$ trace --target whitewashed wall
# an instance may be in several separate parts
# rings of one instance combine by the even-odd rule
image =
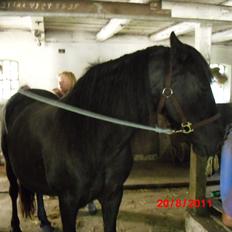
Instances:
[[[10,31],[0,33],[0,59],[13,59],[19,61],[20,71],[20,78],[21,84],[27,84],[32,87],[49,89],[53,89],[57,84],[56,78],[58,73],[64,70],[68,70],[73,71],[78,78],[84,73],[86,69],[91,63],[100,62],[115,58],[127,53],[150,46],[154,44],[144,37],[124,37],[111,39],[103,43],[95,41],[92,35],[86,35],[70,33],[69,34],[53,33],[48,33],[46,37],[48,41],[44,46],[38,47],[30,32]],[[212,56],[211,61],[214,63],[223,63],[232,65],[231,55],[232,47],[214,46],[212,48]],[[65,54],[58,53],[58,49],[65,49]],[[193,40],[191,38],[188,43],[193,44]],[[167,41],[162,44],[168,45]]]
[[[48,42],[44,46],[38,47],[30,32],[21,32],[14,31],[10,32],[1,32],[0,41],[0,59],[11,59],[19,61],[20,70],[19,71],[21,84],[27,84],[32,87],[49,89],[53,89],[57,84],[56,78],[58,73],[64,70],[68,70],[73,71],[78,78],[83,74],[88,66],[93,63],[100,62],[115,58],[127,53],[152,45],[149,41],[143,38],[139,39],[129,40],[126,38],[121,41],[117,40],[112,40],[109,42],[103,43],[99,43],[92,39],[75,38],[72,34],[67,34],[64,39],[64,35],[55,34],[53,33],[50,37],[48,34]],[[65,49],[65,53],[63,54],[58,53],[58,49]]]

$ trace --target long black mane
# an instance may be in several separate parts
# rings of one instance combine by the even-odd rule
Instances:
[[[87,72],[79,79],[70,95],[63,101],[65,101],[83,108],[99,113],[132,121],[143,123],[147,123],[147,121],[151,105],[148,104],[152,102],[148,75],[149,55],[151,48],[146,49],[127,55],[125,55],[117,59],[100,64],[95,65],[89,68]]]

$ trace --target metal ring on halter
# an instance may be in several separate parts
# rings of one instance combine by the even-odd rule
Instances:
[[[194,130],[192,127],[192,123],[190,122],[184,122],[180,124],[182,125],[181,126],[183,130],[182,130],[184,134],[188,134],[193,132]]]
[[[162,91],[162,95],[163,95],[167,98],[169,98],[172,94],[173,96],[173,92],[172,88],[164,88]]]

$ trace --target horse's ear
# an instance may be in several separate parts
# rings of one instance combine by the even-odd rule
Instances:
[[[173,31],[172,31],[170,35],[170,41],[171,47],[183,46],[181,45],[183,45],[179,39],[177,37]]]
[[[173,57],[174,59],[174,57],[179,59],[183,61],[186,59],[187,55],[186,53],[184,44],[178,39],[174,32],[172,32],[170,36],[171,53]]]

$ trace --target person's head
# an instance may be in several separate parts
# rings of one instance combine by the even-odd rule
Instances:
[[[65,71],[60,73],[59,73],[58,77],[58,81],[59,87],[62,93],[65,94],[69,92],[74,86],[76,81],[76,77],[75,76],[72,72]]]

